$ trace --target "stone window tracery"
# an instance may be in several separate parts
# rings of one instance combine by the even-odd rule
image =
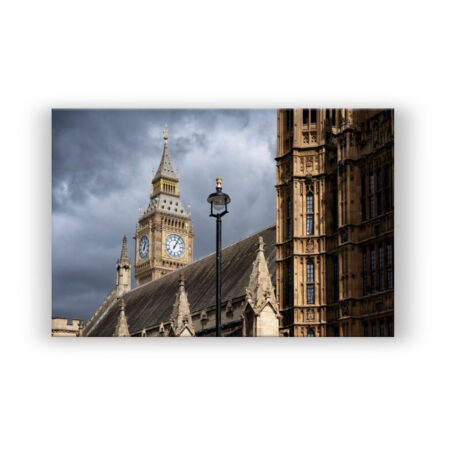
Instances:
[[[314,304],[315,302],[314,280],[314,262],[310,259],[307,260],[306,269],[307,293],[307,304]]]
[[[309,235],[313,235],[314,233],[314,195],[310,192],[308,192],[306,196],[306,234]]]
[[[372,218],[375,216],[375,212],[374,195],[374,176],[373,172],[369,174],[369,217]]]
[[[378,281],[379,285],[378,287],[380,291],[383,291],[384,289],[384,251],[383,244],[380,244],[378,251],[378,264],[379,272]]]
[[[372,293],[376,292],[376,260],[375,251],[374,247],[370,247],[370,264],[371,274],[370,278],[371,282],[371,291]]]

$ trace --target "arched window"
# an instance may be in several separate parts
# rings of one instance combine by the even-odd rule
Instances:
[[[314,264],[312,260],[308,259],[306,267],[306,271],[307,293],[307,304],[314,304],[315,302],[314,280]]]
[[[307,337],[315,337],[315,333],[313,329],[311,328],[309,328],[307,332]]]

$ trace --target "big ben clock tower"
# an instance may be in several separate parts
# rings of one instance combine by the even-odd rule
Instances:
[[[191,262],[193,258],[193,239],[194,235],[191,220],[191,214],[187,212],[180,199],[179,186],[179,178],[171,163],[168,148],[168,129],[166,124],[164,132],[164,149],[159,167],[152,181],[152,191],[149,204],[144,214],[139,217],[135,239],[136,243],[135,260],[135,276],[137,286],[158,278]]]

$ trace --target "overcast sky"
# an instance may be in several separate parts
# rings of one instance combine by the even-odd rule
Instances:
[[[215,177],[223,177],[223,190],[231,196],[230,213],[223,218],[223,247],[275,223],[275,190],[276,110],[54,110],[52,117],[52,160],[53,170],[52,193],[52,254],[53,316],[58,315],[88,319],[115,285],[115,263],[120,254],[123,234],[127,234],[129,254],[134,264],[134,234],[140,208],[147,208],[151,189],[152,170],[157,170],[163,150],[163,129],[166,122],[169,127],[169,150],[172,163],[179,174],[181,198],[185,206],[191,205],[194,232],[194,260],[215,251],[215,219],[209,217],[209,205],[206,201],[207,196],[215,190]]]

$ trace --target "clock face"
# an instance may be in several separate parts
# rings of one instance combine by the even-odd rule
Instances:
[[[175,234],[171,234],[166,238],[165,245],[166,251],[171,257],[175,258],[179,258],[184,255],[185,251],[185,244],[182,238],[179,236]]]
[[[140,241],[139,248],[139,254],[141,259],[143,259],[147,257],[149,250],[149,241],[147,236],[143,236]]]

